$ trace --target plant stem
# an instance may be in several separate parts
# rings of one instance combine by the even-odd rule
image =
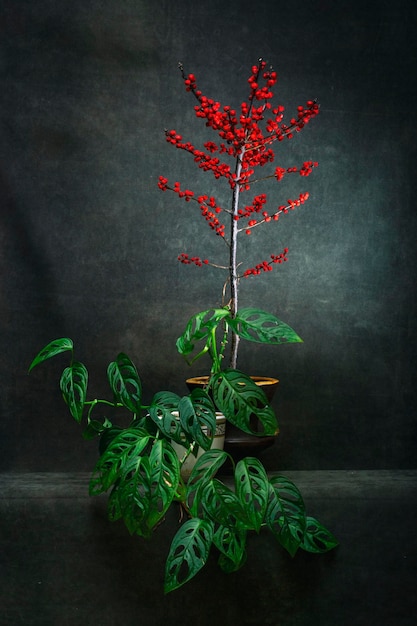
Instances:
[[[229,270],[230,274],[230,309],[232,317],[236,316],[238,308],[238,286],[239,280],[237,270],[237,253],[238,221],[236,218],[238,215],[240,188],[239,182],[242,168],[242,161],[244,153],[244,147],[241,154],[237,157],[235,173],[236,175],[236,184],[233,190],[232,203],[231,225],[230,244],[230,266]],[[236,369],[239,340],[239,336],[232,331],[231,342],[230,367]]]
[[[89,401],[87,401],[83,404],[87,405],[91,405],[91,408],[95,408],[93,407],[99,403],[114,407],[115,406],[121,407],[124,405],[123,404],[110,401],[102,399],[96,399]]]
[[[217,349],[216,338],[216,328],[214,327],[211,331],[211,343],[210,352],[212,361],[212,365],[211,374],[218,373],[220,370],[220,360]]]

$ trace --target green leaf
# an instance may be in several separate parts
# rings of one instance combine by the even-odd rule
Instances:
[[[307,516],[306,521],[306,527],[303,539],[301,543],[300,547],[306,551],[314,553],[324,553],[334,548],[338,545],[338,542],[332,533],[328,530],[318,521],[314,517]]]
[[[122,518],[126,526],[131,534],[135,533],[144,537],[149,537],[154,529],[160,522],[175,497],[180,478],[180,468],[178,458],[170,443],[165,440],[155,440],[149,455],[140,453],[134,457],[123,468],[109,500],[109,516],[111,520]]]
[[[205,344],[199,353],[192,359],[186,361],[191,364],[212,348],[212,332],[217,328],[221,321],[230,318],[230,311],[224,307],[220,309],[210,309],[196,314],[190,319],[182,335],[177,340],[176,344],[178,352],[185,357],[186,357],[194,351],[196,342],[204,340]]]
[[[150,435],[145,431],[136,427],[130,427],[119,432],[108,444],[105,450],[97,462],[90,481],[90,495],[97,495],[106,491],[124,474],[133,467],[137,459],[147,447],[151,439]]]
[[[275,476],[270,479],[270,489],[268,506],[265,518],[268,527],[284,548],[293,556],[302,543],[306,527],[305,507],[302,496],[297,487],[290,480],[283,476]]]
[[[202,505],[205,512],[215,523],[225,527],[235,527],[236,525],[250,527],[246,510],[234,491],[217,479],[213,479],[202,489]]]
[[[109,445],[123,430],[120,426],[114,425],[103,431],[100,437],[99,444],[99,450],[100,456],[103,455]]]
[[[237,571],[246,562],[246,541],[247,535],[246,530],[235,528],[220,526],[216,531],[213,537],[213,543],[221,553],[219,557],[218,563],[220,567],[224,572],[229,573]]]
[[[135,366],[128,356],[121,352],[117,357],[115,361],[110,363],[107,370],[107,374],[110,385],[115,397],[115,401],[120,403],[129,410],[134,413],[139,412],[141,408],[142,388],[141,382]]]
[[[263,390],[250,377],[236,369],[227,369],[213,375],[211,382],[211,388],[215,404],[230,422],[245,432],[259,436],[274,435],[278,432],[278,426],[275,414]],[[258,430],[257,425],[253,426],[251,422],[254,417],[258,419],[263,429]]]
[[[291,327],[271,314],[255,308],[245,308],[239,310],[234,319],[230,320],[229,323],[235,333],[239,335],[240,337],[249,341],[270,344],[277,344],[298,342],[302,342],[302,340]]]
[[[184,430],[188,435],[188,439],[195,442],[205,450],[210,449],[216,429],[216,419],[215,408],[211,400],[205,391],[196,388],[190,395],[181,398],[178,407],[181,425]]]
[[[269,484],[265,469],[260,461],[256,458],[246,457],[237,463],[235,471],[235,475],[236,493],[245,510],[253,529],[258,533],[263,522],[267,507],[269,492]]]
[[[75,362],[70,366],[66,368],[61,375],[60,386],[64,400],[68,406],[71,414],[78,423],[81,421],[84,407],[86,399],[88,379],[88,373],[86,368],[81,362]]]
[[[149,410],[149,415],[162,433],[167,437],[180,444],[184,444],[185,438],[184,432],[181,426],[180,420],[178,418],[178,409],[180,401],[180,396],[172,392],[165,391],[156,393],[153,398]]]
[[[110,521],[123,520],[130,534],[136,533],[141,536],[147,537],[151,534],[147,524],[150,507],[149,489],[150,477],[149,458],[146,456],[138,456],[130,467],[130,471],[122,476],[114,486],[108,502],[108,514]]]
[[[89,422],[82,435],[84,439],[88,440],[92,439],[108,430],[112,427],[112,423],[108,419],[104,417],[103,422],[96,420],[91,419]]]
[[[155,440],[145,431],[135,426],[122,431],[111,440],[97,463],[90,481],[90,495],[97,495],[113,487],[108,504],[109,519],[114,520],[122,518],[130,533],[136,533],[147,538],[163,517],[176,495],[180,479],[180,467],[177,455],[169,442],[163,439]]]
[[[29,372],[36,366],[46,360],[56,355],[68,350],[73,351],[73,343],[71,339],[67,338],[62,338],[53,341],[47,344],[37,355],[32,362],[29,368]]]
[[[162,439],[154,442],[149,459],[150,463],[150,511],[148,517],[147,524],[150,529],[154,528],[164,516],[175,496],[180,480],[180,466],[177,454],[168,441]]]
[[[197,516],[199,510],[201,506],[201,500],[205,487],[212,479],[220,468],[230,456],[225,451],[217,449],[212,449],[201,455],[197,460],[191,473],[187,483],[186,494],[186,502],[193,516]]]
[[[200,571],[207,561],[213,538],[214,527],[212,521],[196,518],[192,518],[184,523],[179,529],[173,539],[170,549],[166,564],[165,575],[165,583],[164,587],[165,593],[171,592],[186,583]]]

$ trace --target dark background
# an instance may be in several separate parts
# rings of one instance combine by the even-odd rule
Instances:
[[[181,60],[207,95],[238,107],[248,92],[246,81],[253,63],[262,55],[279,73],[275,102],[284,104],[289,116],[309,98],[319,98],[322,113],[295,139],[282,146],[276,164],[290,166],[313,158],[321,164],[309,179],[296,179],[295,192],[310,191],[310,202],[277,224],[253,234],[247,265],[289,246],[289,263],[268,275],[247,280],[242,286],[241,305],[259,305],[289,323],[305,339],[303,344],[279,347],[242,345],[239,366],[250,373],[277,376],[282,381],[275,402],[282,434],[263,458],[269,469],[414,469],[416,444],[416,306],[415,283],[416,46],[414,40],[417,12],[415,2],[312,1],[289,4],[276,0],[261,3],[127,0],[2,1],[0,5],[1,76],[0,335],[1,470],[27,471],[77,471],[91,468],[97,456],[96,444],[81,441],[79,427],[69,418],[58,389],[59,373],[67,361],[63,356],[27,375],[27,367],[40,348],[51,339],[67,335],[75,341],[76,355],[90,370],[92,398],[104,392],[107,363],[123,350],[137,363],[148,399],[160,388],[185,393],[185,376],[205,372],[206,363],[190,370],[176,353],[175,342],[190,314],[219,303],[222,280],[214,270],[181,266],[175,259],[182,250],[215,260],[222,248],[189,205],[156,188],[159,174],[227,202],[227,188],[197,171],[190,157],[165,144],[164,128],[175,128],[196,145],[214,138],[193,114],[193,97],[185,93],[176,64]],[[262,188],[276,205],[295,194],[291,184]]]

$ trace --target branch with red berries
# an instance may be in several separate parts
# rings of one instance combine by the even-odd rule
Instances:
[[[230,285],[239,278],[260,274],[271,270],[274,264],[287,261],[288,247],[279,255],[272,254],[269,261],[263,261],[239,275],[238,268],[243,262],[237,260],[236,250],[239,233],[251,234],[253,229],[267,223],[276,222],[282,214],[286,214],[305,203],[310,194],[303,192],[295,199],[289,199],[271,211],[266,210],[267,197],[264,193],[256,194],[250,203],[240,203],[240,193],[250,191],[251,185],[272,178],[279,182],[288,174],[297,174],[303,177],[309,176],[318,163],[312,160],[306,161],[299,167],[276,167],[271,174],[254,178],[257,168],[263,168],[275,160],[274,143],[293,138],[299,132],[320,112],[317,100],[308,100],[305,106],[297,106],[297,113],[288,123],[284,121],[284,105],[272,106],[273,93],[278,77],[276,72],[261,59],[252,68],[248,79],[249,89],[247,100],[241,103],[239,110],[208,97],[198,88],[195,75],[185,73],[183,66],[179,64],[186,91],[191,92],[197,101],[194,109],[196,117],[205,121],[205,125],[217,133],[219,141],[205,141],[201,150],[174,130],[165,130],[166,139],[169,144],[190,154],[198,168],[213,175],[216,180],[223,179],[227,182],[232,192],[231,208],[221,207],[213,196],[199,195],[188,189],[183,189],[178,181],[170,185],[167,178],[159,176],[158,187],[164,191],[172,191],[187,202],[197,203],[202,216],[213,232],[224,240],[231,251],[229,264],[217,264],[182,252],[178,258],[181,263],[199,266],[207,265],[230,271]],[[238,226],[241,220],[245,220],[245,226]],[[224,224],[229,219],[229,230]]]

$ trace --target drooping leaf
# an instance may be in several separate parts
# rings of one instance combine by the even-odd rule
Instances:
[[[122,511],[120,506],[119,497],[119,490],[118,492],[119,483],[115,483],[108,497],[107,508],[108,517],[109,521],[114,522],[122,518]],[[144,506],[147,504],[145,503],[142,505]]]
[[[250,457],[246,457],[237,463],[235,471],[235,475],[236,493],[245,510],[252,527],[258,533],[264,520],[268,502],[269,490],[269,484],[266,472],[262,464],[258,459]]]
[[[215,432],[216,426],[216,419],[215,408],[210,398],[204,390],[196,389],[190,395],[182,398],[178,405],[180,421],[183,429],[188,435],[189,440],[194,441],[205,450],[208,450],[211,446]]]
[[[236,369],[226,369],[214,375],[211,381],[211,388],[215,404],[231,423],[245,432],[259,436],[273,435],[277,434],[278,426],[275,414],[263,390],[250,377]],[[253,417],[258,419],[262,429],[258,430],[257,426],[253,427],[251,423]]]
[[[211,309],[195,314],[189,321],[182,335],[177,339],[176,346],[179,353],[185,357],[191,354],[194,350],[196,342],[205,341],[204,346],[196,356],[190,360],[186,359],[190,364],[210,350],[212,342],[212,333],[225,318],[230,318],[230,314],[229,310],[225,308],[219,309]]]
[[[220,481],[214,478],[208,483],[207,483],[202,491],[202,505],[205,512],[215,523],[225,527],[250,527],[247,513],[241,501],[233,490]]]
[[[186,499],[187,505],[190,510],[192,515],[196,517],[201,506],[201,500],[204,490],[207,485],[230,456],[225,451],[218,449],[208,450],[198,458],[191,473],[187,483],[186,494]]]
[[[68,406],[70,413],[78,423],[81,421],[86,398],[88,381],[88,373],[86,368],[81,362],[75,362],[64,370],[60,379],[60,387],[64,400]]]
[[[90,481],[90,495],[97,495],[106,491],[124,474],[131,470],[137,459],[147,447],[151,438],[149,434],[145,431],[136,427],[130,427],[119,432],[108,444],[105,450],[97,462]]]
[[[150,463],[150,498],[151,504],[147,522],[149,529],[153,529],[156,524],[162,519],[176,495],[180,479],[180,465],[176,451],[175,451],[167,440],[161,439],[154,442],[149,459]]]
[[[153,441],[152,449],[149,454],[139,454],[132,457],[122,470],[109,499],[109,516],[111,520],[122,518],[130,533],[134,533],[144,537],[149,537],[155,527],[164,516],[176,494],[180,476],[179,462],[176,454],[171,445],[164,439]]]
[[[130,471],[122,475],[114,486],[108,501],[108,514],[110,521],[123,520],[130,534],[137,534],[144,537],[148,537],[151,534],[147,522],[151,505],[150,492],[150,477],[149,456],[137,456],[131,464]]]
[[[29,372],[36,366],[46,360],[52,357],[65,351],[73,351],[73,343],[71,339],[67,338],[59,338],[61,339],[54,340],[47,344],[37,355],[33,360],[29,368]]]
[[[338,542],[334,535],[317,520],[311,516],[307,516],[306,521],[306,526],[304,536],[302,541],[300,547],[306,551],[314,553],[324,553],[334,548],[338,545]]]
[[[212,543],[214,530],[214,526],[211,521],[206,519],[192,518],[185,522],[178,530],[172,541],[166,564],[164,589],[167,594],[186,583],[200,571],[207,561]]]
[[[142,388],[142,384],[135,366],[128,356],[121,352],[117,357],[115,361],[111,362],[108,367],[107,372],[108,379],[116,401],[120,403],[129,410],[134,413],[139,412],[141,408]]]
[[[236,315],[229,323],[235,333],[239,335],[240,337],[249,341],[268,344],[276,344],[302,342],[302,340],[292,328],[273,315],[264,311],[254,308],[243,308],[238,311]]]
[[[246,539],[247,535],[246,530],[239,529],[235,527],[227,527],[219,526],[213,537],[213,543],[220,552],[218,563],[220,567],[224,572],[229,573],[236,571],[246,562]]]
[[[246,560],[246,549],[243,553],[240,561],[238,560],[239,556],[232,553],[232,559],[221,552],[218,559],[218,564],[221,570],[226,573],[232,573],[236,571],[241,568],[244,564]]]
[[[156,393],[152,400],[149,410],[150,417],[164,435],[179,444],[184,444],[185,440],[185,436],[180,422],[178,409],[180,401],[180,396],[171,392],[166,391]]]
[[[293,482],[283,476],[275,476],[270,479],[270,489],[268,506],[265,518],[268,527],[284,548],[293,556],[302,543],[306,527],[305,505],[301,494]]]

